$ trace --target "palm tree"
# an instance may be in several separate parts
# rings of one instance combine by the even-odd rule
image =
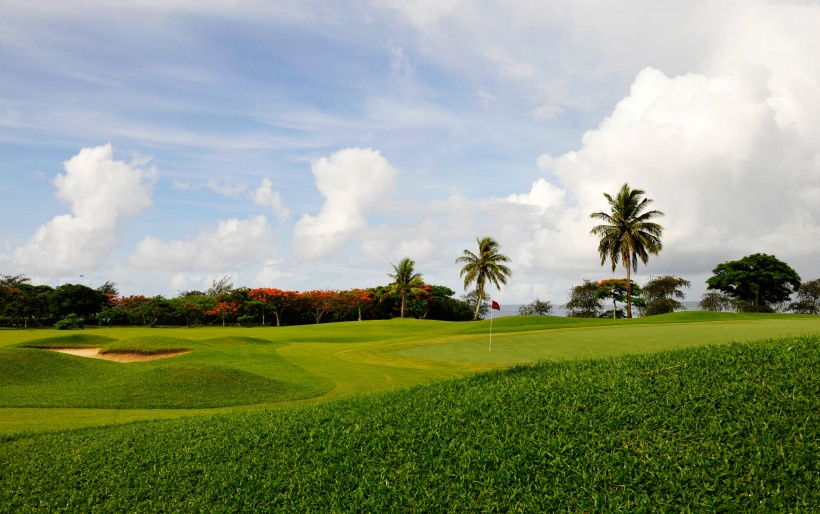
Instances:
[[[500,245],[492,237],[476,238],[479,249],[477,255],[465,249],[462,256],[456,259],[457,264],[464,263],[459,276],[464,278],[465,291],[471,283],[476,282],[477,303],[474,320],[478,319],[480,309],[483,299],[486,285],[488,281],[499,289],[513,273],[504,263],[511,262],[508,257],[499,253]]]
[[[608,194],[604,194],[610,206],[610,213],[594,212],[589,216],[605,223],[594,227],[590,233],[600,238],[598,249],[602,266],[609,257],[614,272],[619,262],[626,268],[626,283],[631,283],[631,270],[637,271],[638,258],[646,265],[650,253],[657,255],[662,248],[661,237],[664,227],[650,220],[665,214],[657,210],[646,210],[654,200],[643,198],[645,191],[638,189],[631,189],[626,182],[614,198]],[[627,317],[632,318],[632,293],[627,287]]]
[[[419,273],[415,273],[414,268],[415,262],[411,259],[406,257],[397,265],[392,265],[396,274],[389,274],[387,275],[395,281],[389,285],[389,290],[391,294],[401,294],[401,306],[400,317],[404,319],[405,309],[405,298],[407,293],[412,293],[418,291],[423,286],[422,275]]]

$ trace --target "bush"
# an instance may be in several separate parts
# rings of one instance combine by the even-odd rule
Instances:
[[[71,313],[61,319],[55,323],[54,327],[59,330],[72,329],[84,329],[84,319],[76,314]]]
[[[527,305],[523,305],[519,307],[519,315],[549,315],[552,310],[552,306],[551,302],[547,301],[541,301],[540,299],[536,299],[531,303]]]
[[[247,315],[245,316],[241,316],[237,319],[237,323],[238,325],[247,327],[250,326],[255,325],[255,318],[256,317]]]

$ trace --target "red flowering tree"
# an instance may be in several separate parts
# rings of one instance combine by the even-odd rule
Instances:
[[[345,312],[353,310],[357,311],[358,317],[358,321],[362,321],[362,309],[368,306],[374,302],[374,292],[362,289],[351,289],[353,290],[339,291],[337,300],[339,306],[338,311]]]
[[[286,309],[291,307],[300,295],[297,291],[289,291],[273,288],[258,288],[250,290],[249,296],[251,300],[260,304],[262,315],[262,324],[265,325],[265,313],[269,312],[273,313],[276,319],[276,327],[281,326],[281,321],[283,314]]]
[[[338,304],[339,292],[331,290],[313,290],[300,293],[298,297],[299,301],[309,310],[316,320],[316,324],[320,323],[323,316],[334,309]]]
[[[188,295],[170,300],[176,315],[185,319],[186,323],[186,327],[204,322],[207,315],[206,313],[215,307],[216,303],[215,299],[211,296],[201,295]]]
[[[226,326],[226,320],[237,315],[240,309],[238,303],[231,301],[219,301],[214,308],[206,312],[207,315],[214,316],[221,318],[223,327]]]
[[[23,328],[28,328],[28,321],[48,317],[50,295],[53,290],[48,286],[33,286],[27,283],[23,283],[5,290],[5,294],[0,295],[0,315],[4,315],[9,317],[15,325],[22,324]]]
[[[142,295],[133,295],[131,296],[123,296],[115,298],[110,301],[110,310],[117,312],[118,310],[124,312],[127,318],[131,317],[140,319],[143,325],[147,324],[148,314],[147,310],[145,306],[151,299]]]

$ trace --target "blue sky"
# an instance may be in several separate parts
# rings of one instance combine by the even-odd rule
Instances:
[[[806,281],[820,276],[820,68],[813,50],[820,47],[820,7],[816,2],[714,1],[541,2],[440,0],[321,2],[94,0],[24,2],[0,0],[0,206],[0,274],[26,274],[39,283],[116,281],[122,293],[174,296],[229,274],[235,285],[298,289],[368,287],[386,283],[391,264],[410,256],[428,282],[463,290],[454,260],[480,236],[493,235],[513,261],[514,278],[495,297],[506,303],[524,303],[538,297],[562,304],[572,284],[614,275],[598,262],[589,213],[606,207],[602,192],[615,192],[624,181],[643,189],[665,215],[664,251],[639,270],[638,279],[673,273],[694,282],[688,299],[697,300],[714,265],[757,252],[773,253],[793,266]]]

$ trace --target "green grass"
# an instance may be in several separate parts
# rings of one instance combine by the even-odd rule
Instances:
[[[0,354],[0,406],[10,408],[41,407],[62,408],[135,409],[197,409],[300,400],[321,395],[333,386],[330,380],[311,375],[278,355],[276,351],[283,344],[249,338],[231,338],[197,341],[155,335],[110,342],[108,338],[72,335],[64,338],[53,337],[20,344],[25,347],[4,348]],[[39,349],[97,346],[102,343],[104,352],[136,352],[148,354],[193,348],[192,353],[168,359],[126,364],[62,354]]]
[[[817,335],[611,357],[545,362],[319,405],[132,424],[9,438],[0,444],[0,511],[283,511],[290,512],[501,511],[524,512],[816,512],[820,501],[820,425],[817,418],[820,393],[820,339]],[[617,333],[595,329],[601,339],[618,339]]]
[[[99,328],[68,332],[52,330],[0,330],[0,434],[17,434],[158,419],[300,404],[312,404],[461,377],[472,373],[538,361],[595,358],[760,338],[820,333],[820,316],[754,315],[697,312],[682,313],[630,320],[582,319],[551,317],[507,317],[493,320],[493,348],[488,351],[490,321],[459,323],[406,319],[290,327],[124,328]],[[183,349],[193,350],[185,355],[156,361],[122,364],[53,353],[32,347],[100,347],[109,352],[150,353]]]

